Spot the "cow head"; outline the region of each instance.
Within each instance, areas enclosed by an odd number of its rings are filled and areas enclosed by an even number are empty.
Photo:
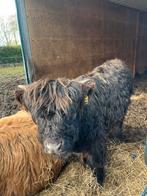
[[[64,79],[52,80],[47,79],[43,79],[28,85],[19,86],[16,90],[16,97],[19,102],[31,113],[34,121],[38,126],[39,138],[43,146],[46,153],[52,153],[60,156],[65,158],[68,154],[72,153],[75,143],[79,140],[80,120],[81,111],[83,106],[88,103],[88,98],[91,94],[93,89],[95,86],[95,82],[92,80],[83,80],[83,82]]]

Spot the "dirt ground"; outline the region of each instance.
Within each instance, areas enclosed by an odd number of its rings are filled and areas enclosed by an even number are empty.
[[[24,75],[23,68],[21,65],[20,67],[4,68],[0,68],[0,118],[6,116],[16,113],[19,109],[18,103],[17,103],[15,99],[15,95],[14,93],[15,89],[19,84],[23,84],[26,82],[25,79]]]
[[[48,189],[47,189],[38,195],[43,196],[86,196],[94,196],[98,195],[105,196],[140,196],[147,184],[147,170],[144,164],[144,143],[147,133],[147,75],[135,79],[134,88],[134,93],[131,99],[131,103],[124,122],[124,141],[116,143],[112,141],[109,141],[108,150],[108,155],[106,169],[106,177],[105,184],[103,188],[99,188],[96,182],[96,180],[92,175],[90,170],[82,165],[76,160],[73,160],[65,169],[54,184],[49,185]],[[14,94],[14,90],[18,84],[22,84],[25,83],[23,74],[18,74],[16,75],[4,77],[0,75],[0,117],[9,115],[15,113],[19,110],[19,106],[15,100]]]

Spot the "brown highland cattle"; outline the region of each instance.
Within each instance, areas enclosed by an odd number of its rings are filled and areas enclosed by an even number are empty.
[[[26,196],[33,195],[40,191],[48,185],[48,183],[55,179],[59,174],[63,165],[62,161],[56,159],[50,155],[45,154],[42,147],[37,138],[37,127],[33,122],[31,117],[28,113],[24,111],[20,111],[14,115],[0,119],[0,196]]]

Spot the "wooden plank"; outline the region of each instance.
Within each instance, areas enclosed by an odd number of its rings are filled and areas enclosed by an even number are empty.
[[[143,72],[147,71],[147,13],[141,13],[140,16],[139,34],[139,38],[137,51],[136,64],[137,65],[136,68],[136,72],[140,74],[145,73]]]
[[[137,9],[143,11],[147,11],[147,1],[145,0],[109,0],[111,1],[118,4],[129,7]]]
[[[51,77],[66,76],[71,78],[84,73],[90,70],[97,65],[108,59],[117,57],[126,61],[133,70],[135,68],[132,66],[134,63],[134,49],[136,41],[136,23],[137,11],[117,5],[116,5],[105,0],[73,0],[75,1],[67,0],[25,0],[27,12],[27,20],[30,37],[32,59],[32,63],[35,68],[35,80],[47,74]]]
[[[134,53],[134,57],[133,72],[133,76],[135,76],[136,70],[137,56],[138,47],[139,35],[139,28],[140,16],[140,12],[137,13],[136,26],[136,33],[135,38],[136,36],[135,42]]]

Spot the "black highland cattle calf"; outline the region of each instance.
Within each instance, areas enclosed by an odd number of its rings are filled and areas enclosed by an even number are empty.
[[[125,63],[118,59],[114,59],[106,62],[100,66],[96,67],[92,72],[71,80],[65,78],[61,78],[56,80],[42,79],[29,85],[19,86],[16,92],[16,96],[19,102],[31,113],[34,120],[38,125],[39,137],[46,153],[53,153],[58,155],[63,158],[67,158],[72,152],[79,152],[86,156],[86,162],[91,168],[96,176],[99,183],[102,184],[104,179],[104,170],[106,155],[106,145],[107,133],[111,133],[111,135],[117,136],[121,135],[123,120],[127,110],[132,90],[133,82],[132,74],[125,64]]]

